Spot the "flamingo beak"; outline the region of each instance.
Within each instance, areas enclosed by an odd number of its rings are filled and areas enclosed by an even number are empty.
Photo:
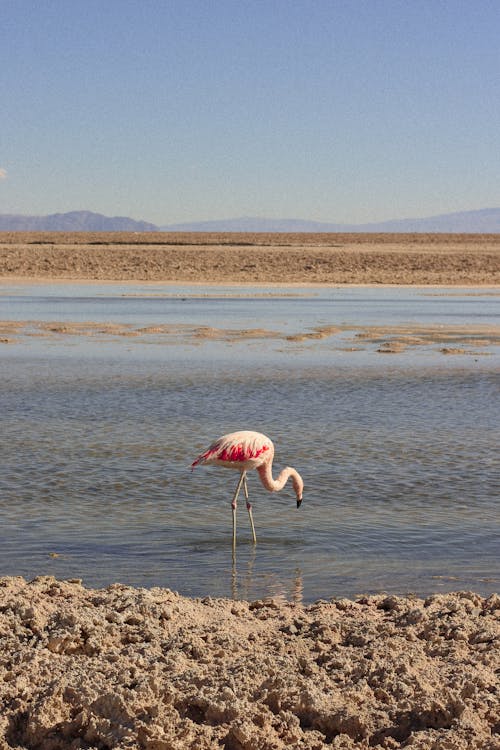
[[[302,497],[300,498],[301,499],[297,498],[297,509],[300,508],[302,501]]]

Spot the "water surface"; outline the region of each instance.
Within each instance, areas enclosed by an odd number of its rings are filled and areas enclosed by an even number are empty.
[[[341,351],[326,340],[302,345],[272,341],[164,345],[136,340],[100,340],[63,336],[54,341],[28,337],[0,349],[2,464],[0,479],[0,512],[2,516],[1,575],[81,577],[88,586],[104,586],[116,580],[140,586],[162,585],[189,595],[258,597],[271,594],[310,600],[380,591],[399,593],[473,589],[485,595],[499,588],[500,525],[499,521],[500,469],[498,459],[500,412],[498,355],[446,357],[432,346],[396,355],[379,354],[370,346],[363,351]],[[85,320],[142,323],[177,322],[232,327],[280,327],[285,331],[345,322],[353,326],[428,322],[436,326],[475,321],[492,326],[499,320],[496,296],[470,296],[470,289],[437,298],[415,289],[303,290],[302,296],[261,297],[232,297],[238,290],[172,288],[154,289],[167,297],[143,296],[152,288],[91,285],[1,288],[0,320]],[[276,468],[293,464],[305,480],[304,502],[298,511],[291,486],[272,496],[261,487],[256,474],[248,477],[258,540],[253,547],[244,501],[238,511],[238,545],[234,559],[231,550],[231,498],[238,476],[217,467],[189,469],[191,461],[215,436],[240,428],[257,429],[271,436],[276,446]]]

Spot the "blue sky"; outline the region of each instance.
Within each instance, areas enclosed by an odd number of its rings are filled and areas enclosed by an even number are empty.
[[[185,221],[251,216],[357,222],[421,216],[500,205],[500,2],[493,0],[39,0],[0,0],[0,213],[42,214],[83,209],[111,215],[125,215],[162,224]]]

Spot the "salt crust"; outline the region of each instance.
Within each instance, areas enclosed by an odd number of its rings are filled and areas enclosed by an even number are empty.
[[[187,599],[167,589],[135,589],[117,583],[103,590],[85,589],[79,581],[61,581],[42,576],[30,582],[14,577],[0,579],[0,748],[36,748],[42,750],[85,748],[143,748],[149,750],[213,749],[240,750],[403,748],[423,750],[498,750],[500,743],[499,669],[500,597],[495,594],[486,599],[468,591],[434,596],[425,599],[378,595],[352,601],[344,599],[318,602],[309,606],[269,598],[252,602],[223,599]]]

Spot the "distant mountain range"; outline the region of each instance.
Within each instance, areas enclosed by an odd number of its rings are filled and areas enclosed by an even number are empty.
[[[296,219],[270,219],[251,217],[245,217],[236,219],[195,222],[162,226],[161,231],[238,232],[289,232],[328,233],[343,232],[434,233],[500,233],[500,208],[491,208],[446,214],[416,219],[402,219],[362,224],[346,224],[319,222]]]
[[[0,214],[0,231],[28,231],[97,232],[115,231],[126,232],[141,232],[158,231],[159,229],[156,225],[143,221],[137,221],[127,217],[107,217],[103,215],[87,211],[74,211],[66,213],[60,213],[44,216],[14,215]]]
[[[330,233],[340,232],[437,233],[500,233],[500,207],[444,214],[425,218],[394,220],[362,224],[347,224],[320,222],[297,219],[270,219],[255,217],[245,217],[233,219],[183,223],[160,226],[143,221],[139,221],[126,217],[110,217],[87,211],[77,211],[40,216],[0,214],[0,231],[25,231],[104,232],[109,231],[132,232],[262,232],[313,233],[317,232]]]

